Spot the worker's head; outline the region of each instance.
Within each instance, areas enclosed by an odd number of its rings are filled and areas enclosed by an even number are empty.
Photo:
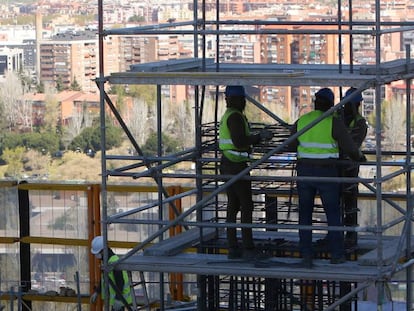
[[[91,247],[91,253],[94,254],[97,259],[102,259],[102,254],[104,246],[103,239],[103,237],[101,236],[97,236],[92,240]]]
[[[344,105],[344,111],[345,115],[355,115],[363,99],[361,92],[357,91],[357,89],[353,87],[352,87],[347,90],[345,94],[344,99],[348,99]]]
[[[322,88],[317,92],[315,94],[315,110],[326,111],[333,107],[334,103],[334,95],[333,91],[329,88]]]
[[[241,111],[244,110],[246,103],[245,97],[246,95],[245,90],[243,86],[231,86],[231,85],[226,87],[225,92],[225,97],[227,105],[227,107],[235,108]]]
[[[227,86],[225,90],[225,96],[228,97],[238,96],[245,97],[245,90],[243,86],[233,86],[229,85],[231,86]]]

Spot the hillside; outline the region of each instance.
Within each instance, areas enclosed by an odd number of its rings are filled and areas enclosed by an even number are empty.
[[[20,179],[24,180],[33,181],[73,182],[86,182],[101,183],[101,152],[97,152],[93,158],[84,153],[69,151],[64,152],[62,156],[57,158],[49,155],[41,155],[39,152],[29,151],[25,153],[25,165],[26,169],[21,172]],[[121,147],[108,150],[106,154],[128,155],[129,146],[125,142]],[[120,177],[110,177],[110,182],[115,183],[129,183],[134,181],[130,178]],[[189,163],[180,163],[172,167],[169,171],[176,169],[181,170],[190,170],[192,165]],[[132,164],[132,161],[123,160],[123,162],[111,163],[111,161],[106,162],[108,170],[112,164],[115,167]],[[0,179],[8,179],[5,173],[8,167],[6,164],[0,167]],[[180,183],[188,184],[189,180],[180,180]],[[144,179],[140,181],[145,183],[148,181]]]

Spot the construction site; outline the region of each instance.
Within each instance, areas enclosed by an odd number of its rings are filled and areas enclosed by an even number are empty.
[[[109,270],[127,270],[135,298],[128,310],[304,310],[413,310],[412,266],[414,262],[412,237],[413,205],[411,181],[412,164],[412,82],[414,66],[410,44],[403,45],[404,53],[384,62],[384,40],[414,32],[414,22],[395,22],[381,16],[381,0],[367,1],[373,10],[372,19],[358,20],[353,18],[352,1],[338,0],[331,16],[312,22],[297,20],[236,20],[222,19],[220,2],[193,2],[194,15],[191,21],[176,21],[139,27],[107,29],[102,18],[103,1],[99,0],[99,78],[95,81],[100,93],[101,145],[105,147],[107,115],[115,117],[135,151],[129,155],[101,152],[102,183],[67,183],[2,182],[0,195],[5,219],[0,225],[2,246],[0,276],[2,305],[8,310],[109,310],[108,301],[89,304],[89,296],[102,277],[107,280]],[[329,230],[345,231],[344,227],[328,227],[322,204],[316,199],[312,227],[315,252],[314,266],[310,269],[300,265],[299,238],[298,201],[296,186],[296,153],[286,152],[286,146],[305,131],[290,134],[291,124],[305,111],[311,110],[312,96],[320,87],[333,88],[336,104],[311,126],[343,108],[343,92],[351,86],[362,92],[366,101],[370,103],[375,127],[371,129],[373,148],[362,147],[368,161],[361,163],[360,177],[356,178],[312,179],[316,182],[359,182],[358,223],[345,229],[358,234],[357,244],[346,245],[346,263],[330,265],[328,247],[321,241]],[[254,147],[251,165],[239,175],[223,176],[219,174],[218,126],[225,105],[223,91],[226,85],[246,86],[249,114],[255,116],[251,131],[266,128],[274,134],[271,140]],[[194,42],[193,57],[132,65],[129,71],[106,74],[103,44],[106,37],[119,35],[141,36],[172,35],[187,37]],[[108,95],[109,86],[151,85],[156,87],[157,156],[145,155],[118,108]],[[175,86],[185,86],[192,113],[193,147],[171,153],[164,153],[162,131],[166,106]],[[259,36],[260,47],[270,55],[276,46],[291,44],[291,53],[286,63],[267,62],[265,58],[249,63],[223,62],[220,55],[236,55],[238,51],[220,51],[220,41],[239,36]],[[253,224],[226,223],[226,188],[241,178],[251,179],[254,202]],[[268,256],[265,260],[228,259],[226,232],[228,227],[253,228],[254,245]],[[398,112],[403,139],[400,147],[393,150],[387,143],[382,105],[393,82],[403,85],[398,96],[403,108]],[[91,239],[98,235],[122,258],[117,262],[109,265],[107,251],[101,267],[90,252]],[[366,64],[354,63],[353,56],[362,41],[372,42],[374,59]],[[266,97],[282,95],[291,102],[277,109],[288,113],[286,119],[271,109]],[[307,50],[317,58],[301,63],[296,56]],[[215,42],[215,57],[206,54],[206,42]],[[326,42],[334,42],[335,50],[326,50]],[[113,177],[125,179],[125,183],[111,182]]]

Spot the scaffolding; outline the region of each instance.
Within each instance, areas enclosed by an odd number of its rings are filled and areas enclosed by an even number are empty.
[[[105,253],[103,271],[119,269],[149,273],[159,273],[159,310],[167,310],[165,284],[173,275],[190,274],[196,276],[197,298],[194,308],[198,310],[337,310],[354,310],[363,293],[373,286],[376,291],[376,305],[382,308],[386,303],[387,285],[397,273],[405,273],[405,302],[407,310],[412,310],[412,257],[411,122],[411,80],[414,74],[409,44],[404,57],[386,62],[381,59],[381,37],[386,34],[412,32],[414,23],[381,21],[380,0],[372,1],[375,8],[375,19],[371,21],[354,21],[352,15],[352,1],[338,1],[336,17],[322,22],[252,20],[222,20],[218,9],[221,3],[216,3],[217,12],[215,21],[206,18],[206,3],[193,2],[194,12],[193,21],[161,24],[129,28],[105,29],[103,23],[103,1],[99,0],[100,75],[96,82],[101,96],[101,138],[103,147],[106,139],[105,124],[107,106],[119,122],[137,155],[109,155],[102,149],[102,232],[106,243],[110,224],[130,223],[146,226],[149,222],[140,218],[139,213],[151,211],[158,213],[157,220],[150,223],[159,227],[124,255],[116,264],[108,265]],[[290,136],[288,123],[251,96],[247,96],[250,105],[271,119],[270,123],[253,124],[253,130],[268,127],[275,135],[271,142],[261,145],[254,149],[254,160],[246,170],[235,176],[219,176],[217,146],[220,90],[222,85],[310,87],[337,87],[342,93],[342,87],[354,86],[360,91],[370,90],[374,95],[375,131],[375,151],[363,150],[370,158],[363,166],[372,167],[373,176],[343,179],[342,182],[358,182],[367,190],[359,199],[373,200],[375,209],[373,221],[348,229],[359,233],[358,247],[347,248],[348,262],[334,266],[329,264],[326,247],[320,245],[313,270],[299,267],[297,232],[300,227],[292,215],[296,213],[295,168],[295,156],[285,152],[285,146],[309,128]],[[337,64],[224,63],[219,61],[221,36],[264,35],[269,37],[281,35],[311,35],[315,34],[335,35],[338,55],[349,55],[351,61],[346,62],[340,57]],[[104,74],[103,40],[106,36],[123,35],[151,36],[155,34],[193,36],[195,58],[136,65],[131,66],[131,71]],[[156,111],[158,156],[146,156],[106,91],[106,84],[114,85],[153,84],[157,90]],[[192,86],[194,103],[194,147],[167,155],[162,153],[162,86],[181,85]],[[405,84],[405,151],[384,151],[382,144],[382,111],[383,85],[402,80]],[[112,215],[106,214],[108,203],[105,189],[111,176],[130,178],[138,182],[150,179],[158,186],[158,198],[146,205]],[[252,225],[225,223],[225,200],[222,195],[225,189],[250,172],[255,201],[255,219]],[[255,262],[227,260],[224,229],[231,226],[239,228],[252,226],[256,244],[270,255],[271,259]],[[353,64],[353,36],[370,37],[375,43],[375,62],[366,65]],[[165,186],[168,180],[191,179],[196,187],[181,192],[167,193]],[[323,220],[322,209],[317,206],[315,212],[320,222],[313,226],[315,240],[327,230],[344,230],[344,228],[328,228]],[[398,193],[389,193],[383,190],[383,184],[402,176],[406,187]],[[203,117],[208,95],[215,99],[214,120],[206,122]],[[171,173],[168,169],[181,162],[195,163],[195,172]],[[215,60],[206,56],[205,45],[207,37],[213,37],[217,43]],[[194,195],[197,202],[185,208],[176,205],[176,201]],[[340,109],[345,104],[342,100],[311,125]],[[397,211],[398,216],[392,219],[385,219],[385,207]],[[348,51],[342,51],[342,42],[346,39],[350,42]],[[165,207],[171,208],[174,218],[166,218]],[[389,229],[399,227],[400,234],[390,236]],[[349,7],[347,16],[341,9],[345,4]],[[187,247],[195,247],[197,252],[187,253]]]

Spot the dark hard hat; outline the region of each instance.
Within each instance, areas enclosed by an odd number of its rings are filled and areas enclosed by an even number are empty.
[[[358,94],[355,94],[348,102],[352,103],[353,104],[359,104],[363,99],[361,92],[358,92]],[[352,87],[348,89],[345,94],[345,98],[349,96],[356,91],[357,91],[357,89],[353,87]]]
[[[227,86],[225,90],[225,96],[229,97],[234,96],[246,96],[245,91],[243,86]]]
[[[317,92],[315,93],[315,97],[320,98],[322,98],[328,101],[333,105],[334,103],[334,94],[330,88],[322,88]]]

